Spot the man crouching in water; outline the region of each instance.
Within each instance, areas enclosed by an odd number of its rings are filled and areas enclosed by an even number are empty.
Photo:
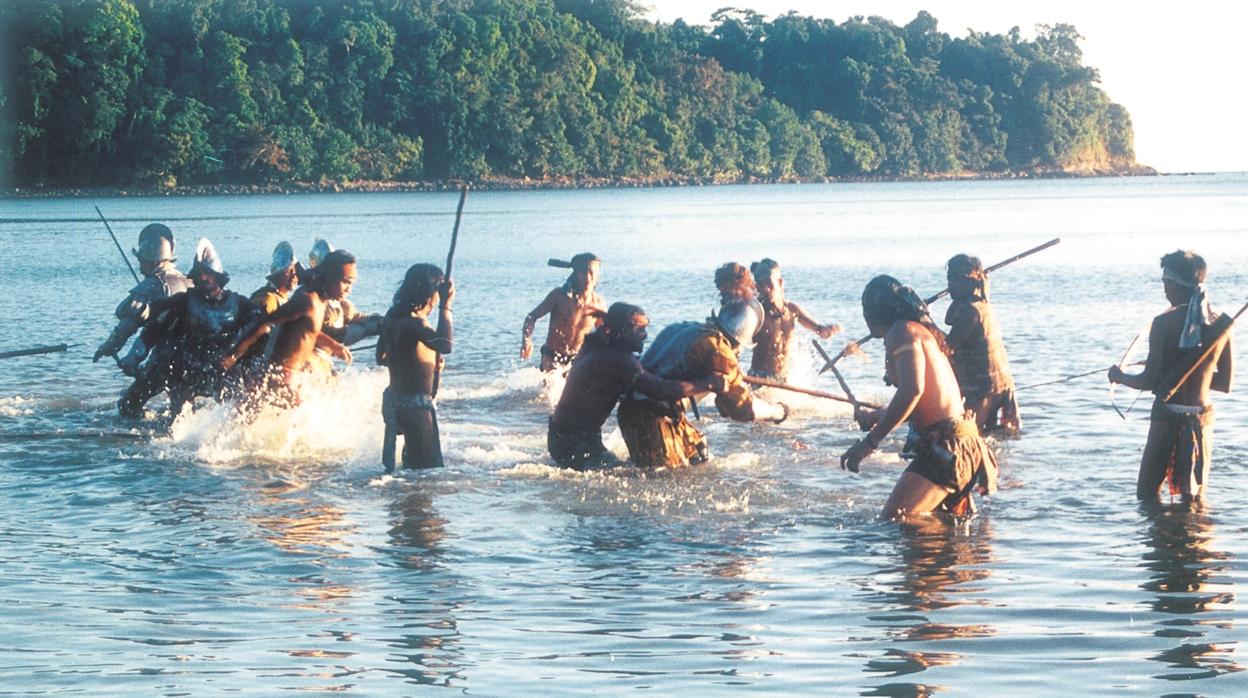
[[[718,391],[715,403],[721,415],[736,421],[770,421],[778,424],[788,417],[788,409],[782,404],[770,404],[753,395],[744,381],[738,362],[738,354],[744,346],[751,344],[762,320],[763,310],[754,299],[727,300],[706,323],[689,322],[677,323],[664,329],[642,359],[642,366],[663,379],[689,382],[720,378],[724,380],[723,389]],[[676,466],[706,462],[710,457],[704,435],[685,417],[686,405],[697,400],[656,400],[634,389],[620,403],[618,421],[632,460],[640,466]]]
[[[345,346],[321,332],[327,300],[346,298],[357,277],[355,257],[343,250],[336,250],[328,255],[316,269],[309,273],[309,281],[298,288],[288,301],[275,311],[252,322],[240,334],[240,338],[221,362],[221,367],[228,371],[253,344],[272,330],[274,334],[268,359],[269,372],[261,391],[270,399],[286,407],[294,407],[300,403],[302,374],[306,371],[315,348],[319,346],[347,362],[351,362],[351,353]]]
[[[549,423],[547,444],[550,454],[559,466],[580,469],[593,466],[614,464],[616,459],[602,443],[601,428],[625,392],[630,388],[655,401],[674,401],[708,392],[723,393],[726,383],[723,375],[715,374],[693,381],[667,380],[647,371],[637,356],[644,347],[649,321],[641,307],[617,301],[608,309],[603,325],[587,336],[571,366],[563,392]]]
[[[441,467],[443,463],[435,404],[442,355],[451,353],[453,348],[452,302],[456,293],[452,281],[444,278],[442,270],[430,264],[416,264],[409,268],[390,308],[383,319],[376,354],[377,363],[388,367],[390,382],[383,394],[382,413],[385,426],[382,459],[387,473],[394,472],[397,435],[402,434],[404,438],[402,461],[405,468]],[[428,323],[428,316],[435,306],[439,307],[438,326],[436,330]]]
[[[960,517],[974,512],[971,490],[977,487],[983,495],[995,491],[997,464],[994,456],[983,440],[974,421],[965,418],[962,397],[944,347],[943,336],[930,317],[927,306],[915,292],[892,277],[881,274],[868,283],[862,296],[863,316],[873,336],[885,339],[885,382],[898,388],[887,406],[881,410],[860,410],[855,417],[867,435],[848,449],[841,459],[841,466],[857,473],[862,460],[878,447],[883,438],[907,419],[913,430],[904,455],[912,461],[897,482],[882,511],[881,518],[898,519],[927,513],[940,509]]]

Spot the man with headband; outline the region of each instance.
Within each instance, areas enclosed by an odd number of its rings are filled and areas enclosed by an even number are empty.
[[[951,302],[944,320],[950,327],[946,341],[951,354],[950,358],[967,410],[974,412],[981,432],[985,434],[997,427],[1017,432],[1021,425],[1014,393],[1014,385],[1005,349],[988,296],[988,281],[979,258],[959,253],[947,262],[947,280]]]
[[[527,315],[523,324],[521,358],[528,359],[532,352],[532,337],[537,321],[547,314],[551,314],[546,342],[541,348],[541,371],[546,372],[570,364],[585,338],[600,322],[606,311],[606,303],[595,291],[602,262],[594,254],[586,252],[575,256],[568,262],[551,259],[548,265],[573,269],[564,284],[551,290],[542,302]]]
[[[1156,499],[1163,481],[1169,480],[1171,494],[1178,494],[1185,500],[1201,498],[1207,485],[1211,460],[1213,410],[1209,391],[1230,392],[1233,376],[1233,351],[1230,332],[1215,340],[1209,330],[1218,316],[1212,312],[1204,285],[1208,267],[1204,259],[1190,251],[1177,251],[1161,257],[1163,289],[1170,308],[1153,319],[1149,335],[1149,350],[1144,369],[1139,373],[1129,375],[1116,366],[1109,369],[1108,380],[1140,390],[1152,390],[1157,396],[1150,415],[1150,426],[1137,480],[1137,496],[1142,499]],[[1181,378],[1195,362],[1194,370],[1186,381],[1180,383]],[[1173,395],[1168,402],[1162,399],[1172,391]],[[1208,341],[1216,341],[1219,346],[1209,347]],[[1204,359],[1199,359],[1208,349],[1212,349]]]
[[[972,489],[988,494],[995,490],[997,468],[996,459],[980,435],[976,424],[963,416],[963,401],[947,355],[943,334],[931,319],[926,305],[912,289],[883,274],[867,284],[862,297],[863,316],[873,336],[885,339],[885,382],[898,389],[886,407],[880,410],[859,409],[854,416],[867,435],[849,448],[841,458],[841,467],[857,473],[862,460],[872,452],[891,431],[908,419],[912,431],[903,455],[911,461],[897,482],[881,513],[881,518],[896,519],[942,510],[959,517],[973,512]]]

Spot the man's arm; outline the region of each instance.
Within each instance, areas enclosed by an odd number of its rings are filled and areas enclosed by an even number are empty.
[[[909,417],[919,402],[925,388],[926,361],[921,342],[912,329],[902,323],[890,330],[885,339],[887,355],[892,359],[897,390],[884,411],[864,415],[864,422],[874,422],[863,439],[855,443],[841,458],[841,466],[858,473],[860,461],[877,448],[881,440]]]
[[[261,338],[265,336],[274,328],[280,325],[306,316],[309,310],[309,302],[305,296],[298,296],[277,308],[273,313],[266,315],[258,315],[245,327],[240,331],[239,338],[220,363],[221,369],[228,370]]]
[[[637,357],[629,355],[627,362],[622,362],[618,369],[624,375],[632,374],[627,383],[639,392],[655,400],[666,401],[676,400],[709,392],[720,393],[725,391],[727,382],[722,374],[713,374],[703,379],[692,381],[680,381],[665,379],[644,369]]]
[[[532,310],[525,318],[522,333],[522,340],[521,359],[528,359],[532,352],[532,336],[538,319],[552,312],[556,306],[559,289],[552,289],[539,305]]]
[[[318,334],[315,342],[315,346],[344,361],[350,363],[353,359],[351,352],[347,347],[323,331]]]
[[[842,330],[841,326],[835,323],[824,325],[818,322],[799,304],[795,302],[788,302],[789,308],[801,325],[810,330],[817,333],[822,339],[827,339],[838,333]]]

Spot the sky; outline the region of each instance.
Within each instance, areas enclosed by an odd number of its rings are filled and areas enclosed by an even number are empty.
[[[881,16],[899,25],[907,24],[922,9],[934,16],[941,31],[955,37],[965,36],[968,30],[1003,34],[1015,25],[1030,39],[1037,24],[1072,23],[1083,37],[1084,64],[1099,69],[1102,87],[1113,101],[1126,107],[1133,121],[1137,162],[1168,173],[1234,171],[1248,171],[1248,96],[1244,72],[1248,69],[1248,55],[1243,48],[1248,22],[1248,3],[1204,0],[1170,3],[1051,0],[1021,3],[973,0],[929,0],[925,2],[898,0],[638,0],[642,6],[651,9],[647,18],[668,23],[682,17],[686,23],[708,25],[713,12],[725,6],[753,10],[771,19],[792,10],[800,14],[843,21],[854,15]]]

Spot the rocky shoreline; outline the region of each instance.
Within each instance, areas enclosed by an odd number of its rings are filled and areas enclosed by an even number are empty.
[[[1132,176],[1157,176],[1159,172],[1147,166],[1136,165],[1125,169],[1082,171],[1046,169],[1000,172],[973,172],[926,174],[907,177],[740,178],[680,177],[631,178],[551,177],[537,179],[529,178],[488,177],[471,180],[470,185],[476,190],[499,191],[699,186],[750,184],[844,183],[1048,179]],[[462,180],[397,181],[352,180],[351,181],[295,182],[256,184],[229,183],[165,187],[161,186],[109,187],[12,187],[0,191],[0,198],[73,198],[274,194],[420,192],[456,191],[463,184]]]

